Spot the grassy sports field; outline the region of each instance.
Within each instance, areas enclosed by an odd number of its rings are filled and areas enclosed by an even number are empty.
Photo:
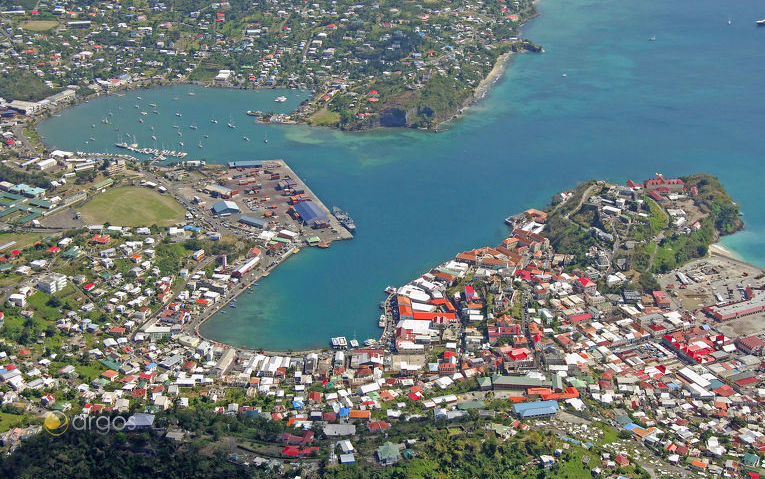
[[[167,226],[183,221],[185,210],[175,199],[168,195],[162,195],[155,191],[140,187],[119,187],[108,190],[89,201],[81,207],[80,212],[85,221],[93,224],[108,223],[121,226],[150,226],[155,224],[159,226]]]

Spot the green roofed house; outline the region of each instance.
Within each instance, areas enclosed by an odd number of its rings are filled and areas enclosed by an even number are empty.
[[[572,378],[568,378],[568,381],[570,385],[578,389],[586,387],[587,383],[583,380],[579,378],[574,377]]]
[[[74,259],[78,257],[81,253],[79,246],[75,245],[65,251],[62,255],[65,259]]]
[[[377,458],[380,463],[384,465],[391,465],[397,463],[401,458],[401,454],[398,446],[388,441],[381,446],[377,448],[376,452]]]
[[[759,456],[753,453],[749,452],[744,455],[742,459],[742,462],[745,466],[750,467],[757,467],[759,464],[760,460]]]
[[[108,359],[100,360],[101,364],[108,368],[108,369],[119,370],[122,365],[119,363],[113,360],[114,359],[106,358]]]
[[[14,186],[10,190],[11,193],[16,193],[25,196],[29,198],[37,198],[43,196],[45,192],[45,189],[28,185],[22,183]]]
[[[468,400],[470,401],[465,401],[457,404],[457,409],[465,411],[466,410],[479,409],[485,406],[485,402],[482,400]]]
[[[480,390],[490,390],[492,387],[492,381],[490,377],[478,377],[477,380],[479,387]]]

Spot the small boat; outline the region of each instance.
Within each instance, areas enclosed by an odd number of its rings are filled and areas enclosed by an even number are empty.
[[[650,37],[649,36],[649,41],[656,41],[656,37],[655,35]]]
[[[195,96],[195,93],[193,92],[188,92],[187,95],[190,96]]]
[[[205,134],[204,133],[203,138],[209,138],[209,135]]]
[[[178,136],[182,136],[182,132],[180,131],[177,132]]]
[[[137,109],[141,108],[140,107],[140,106],[136,104],[135,107]]]
[[[331,244],[331,242],[321,242],[317,244],[317,247],[322,248],[328,248]]]
[[[217,120],[213,119],[209,120],[211,121],[211,123],[217,124],[218,122]]]
[[[153,136],[151,137],[153,141],[156,141],[157,139],[155,135],[151,135]]]
[[[765,26],[765,19],[759,19],[761,20],[757,20],[756,23],[759,26]]]
[[[230,305],[231,308],[236,308],[237,306],[237,305],[233,303],[231,304]]]
[[[199,149],[203,148],[203,145],[201,141],[200,141],[198,145],[198,148],[201,148]]]
[[[138,119],[139,123],[144,123],[144,120],[141,118]]]
[[[379,318],[378,325],[380,327],[384,327],[386,322],[386,319],[385,314],[381,314]]]
[[[561,77],[562,76],[563,77],[567,77],[567,74],[566,73],[562,73]]]
[[[184,143],[179,141],[179,144],[182,148],[184,145]]]
[[[135,98],[138,100],[142,100],[142,97],[138,96]]]
[[[155,114],[159,114],[160,113],[156,110],[152,110],[154,111],[151,113]]]
[[[158,107],[157,106],[157,104],[153,103],[149,103],[149,107],[150,106],[154,108]]]
[[[257,111],[247,110],[246,114],[249,116],[257,116]]]
[[[391,286],[387,286],[384,291],[389,294],[395,293],[396,291],[396,289],[395,288]]]
[[[236,128],[236,127],[232,122],[228,122],[227,125],[228,127],[234,129],[232,128]]]
[[[275,102],[280,102],[278,103],[284,102],[288,99],[284,96],[280,96],[275,99]]]
[[[195,125],[190,125],[189,128],[193,130],[196,130],[197,128],[197,126]]]
[[[182,117],[182,114],[178,112],[176,112],[176,116],[178,117]]]
[[[250,141],[248,137],[247,136],[243,136],[242,139],[245,141]]]
[[[93,137],[90,137],[89,140],[91,141],[95,141],[97,140]]]

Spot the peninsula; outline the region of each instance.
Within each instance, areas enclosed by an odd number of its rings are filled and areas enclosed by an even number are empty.
[[[456,115],[495,79],[510,54],[526,50],[539,51],[539,47],[519,37],[519,26],[536,12],[531,0],[478,2],[456,1],[397,2],[382,0],[367,6],[346,1],[322,1],[315,3],[280,0],[276,2],[221,2],[202,8],[192,2],[157,3],[105,2],[91,6],[42,4],[0,13],[8,27],[0,31],[2,74],[0,78],[0,106],[31,116],[42,115],[66,103],[126,88],[188,82],[239,88],[298,88],[312,91],[312,98],[283,120],[354,130],[383,126],[433,128]],[[263,112],[263,118],[271,119],[269,112]]]

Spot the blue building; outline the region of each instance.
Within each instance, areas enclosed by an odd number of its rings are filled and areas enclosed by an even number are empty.
[[[328,221],[328,217],[317,204],[311,201],[303,201],[294,206],[294,209],[300,217],[300,218],[305,224],[309,224],[315,221]]]
[[[546,401],[540,401],[514,404],[514,409],[516,414],[523,418],[544,416],[555,415],[559,408],[557,401],[553,400],[548,400]]]

